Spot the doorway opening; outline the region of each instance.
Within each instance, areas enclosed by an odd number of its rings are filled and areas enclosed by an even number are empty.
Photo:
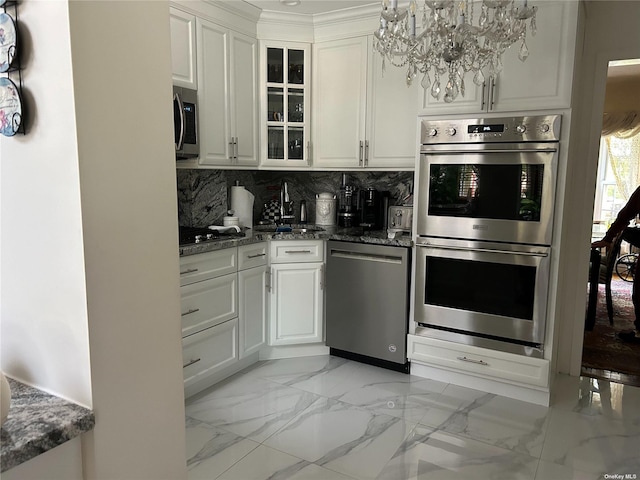
[[[609,62],[602,136],[600,142],[599,158],[591,237],[592,242],[603,238],[608,229],[633,192],[640,186],[640,105],[629,107],[628,96],[625,102],[625,92],[637,92],[640,87],[640,59]],[[631,300],[633,277],[628,270],[634,267],[638,257],[638,249],[622,240],[619,247],[608,252],[602,250],[603,262],[590,268],[599,268],[599,280],[594,329],[585,331],[581,370],[582,375],[607,379],[626,384],[640,386],[640,343],[632,344],[624,342],[617,337],[619,331],[634,329],[635,314]],[[613,316],[608,312],[606,302],[606,282],[610,282]],[[631,223],[640,224],[640,217]]]

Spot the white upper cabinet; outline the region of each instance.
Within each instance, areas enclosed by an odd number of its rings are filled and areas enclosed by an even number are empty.
[[[310,95],[310,58],[311,44],[269,41],[261,43],[261,77],[262,93],[261,118],[260,122],[262,135],[261,156],[261,165],[291,168],[307,167],[309,163],[309,143],[310,115],[309,111]]]
[[[372,36],[362,36],[353,38],[323,42],[314,45],[313,92],[313,163],[314,167],[408,169],[414,168],[416,145],[416,119],[420,109],[420,89],[415,85],[407,87],[404,69],[387,65],[383,76],[381,56],[371,50]]]
[[[200,111],[201,139],[201,148],[200,163],[206,165],[229,166],[256,166],[258,161],[258,151],[257,114],[258,110],[257,89],[257,44],[256,40],[203,19],[197,18],[198,95]]]
[[[195,16],[174,8],[170,8],[170,21],[171,43],[172,65],[172,74],[173,84],[179,86],[193,89],[197,89],[196,63],[196,35]]]
[[[368,45],[366,36],[348,39],[318,43],[314,44],[313,51],[312,87],[313,137],[312,148],[313,165],[320,167],[364,167],[367,65]]]
[[[418,79],[414,79],[412,85],[408,86],[406,82],[406,69],[386,63],[384,73],[382,68],[383,64],[381,55],[369,48],[371,61],[367,118],[367,132],[366,136],[369,147],[367,154],[367,166],[373,168],[414,168],[418,143],[417,130],[417,118],[421,110],[420,100],[422,91]]]
[[[518,58],[521,42],[517,42],[504,53],[503,60],[503,69],[492,82],[487,76],[485,84],[477,87],[473,81],[473,72],[465,76],[465,96],[460,95],[451,103],[445,103],[442,98],[446,80],[441,80],[441,89],[440,100],[435,100],[427,89],[423,94],[423,114],[446,113],[464,113],[522,111],[570,107],[572,81],[578,10],[578,1],[553,1],[534,2],[538,7],[536,22],[538,31],[535,36],[531,36],[529,24],[526,43],[530,54],[524,63]]]

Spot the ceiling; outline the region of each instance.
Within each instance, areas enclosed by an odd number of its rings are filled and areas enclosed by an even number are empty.
[[[266,11],[283,12],[301,14],[316,14],[373,4],[381,2],[374,0],[300,0],[300,4],[295,6],[288,6],[282,3],[278,0],[244,0],[248,3]]]
[[[623,79],[630,77],[640,77],[640,59],[632,59],[630,60],[624,60],[612,62],[609,63],[608,74],[607,73],[608,78]]]

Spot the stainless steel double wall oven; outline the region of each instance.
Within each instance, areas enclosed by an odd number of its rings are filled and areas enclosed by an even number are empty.
[[[543,357],[560,128],[561,115],[445,120],[422,119],[420,164],[418,168],[418,196],[414,214],[417,218],[415,308],[416,333],[530,356]]]

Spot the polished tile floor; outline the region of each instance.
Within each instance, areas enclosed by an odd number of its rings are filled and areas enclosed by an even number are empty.
[[[610,479],[631,480],[640,477],[640,388],[592,378],[557,376],[551,408],[544,407],[475,390],[382,369],[332,356],[319,356],[261,362],[243,372],[188,400],[186,407],[187,456],[190,479],[248,480],[445,479],[529,479],[533,480]]]

